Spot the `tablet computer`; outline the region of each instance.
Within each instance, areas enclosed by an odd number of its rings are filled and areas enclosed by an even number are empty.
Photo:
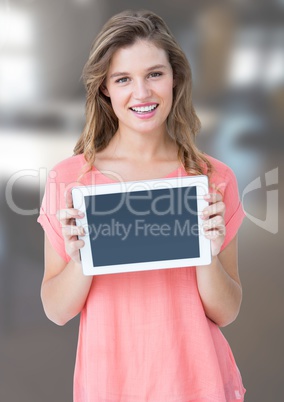
[[[84,212],[84,217],[76,221],[77,225],[83,226],[86,235],[81,237],[86,244],[80,251],[83,270],[84,275],[95,275],[135,271],[184,267],[210,264],[211,260],[210,240],[206,239],[202,230],[201,212],[209,203],[202,198],[208,191],[208,177],[202,175],[140,181],[122,182],[88,186],[79,186],[72,189],[73,204],[75,208]]]

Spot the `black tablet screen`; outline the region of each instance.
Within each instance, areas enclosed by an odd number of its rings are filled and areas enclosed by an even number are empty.
[[[154,261],[200,257],[198,220],[197,211],[196,186],[166,189],[160,189],[88,196],[85,197],[86,209],[93,261],[93,266],[102,266]]]

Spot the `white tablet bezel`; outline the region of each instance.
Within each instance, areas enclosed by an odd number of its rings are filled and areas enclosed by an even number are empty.
[[[208,193],[208,177],[203,175],[196,176],[183,176],[179,177],[150,180],[122,182],[118,182],[88,186],[79,186],[72,188],[72,195],[74,208],[78,209],[84,213],[84,217],[76,220],[76,224],[85,228],[88,228],[86,209],[84,200],[86,196],[94,196],[102,194],[107,194],[131,192],[146,190],[164,189],[181,187],[196,186],[197,200],[199,239],[200,256],[196,258],[177,259],[130,263],[124,264],[97,266],[93,266],[93,261],[91,247],[90,237],[88,233],[84,236],[79,238],[84,240],[85,246],[80,250],[83,272],[86,275],[95,275],[136,271],[162,269],[192,266],[207,265],[211,263],[211,245],[210,240],[205,237],[202,228],[202,223],[201,214],[203,210],[209,203],[204,199],[204,195]]]

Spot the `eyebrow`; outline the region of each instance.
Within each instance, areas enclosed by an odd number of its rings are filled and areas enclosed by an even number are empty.
[[[168,68],[164,65],[162,64],[159,64],[152,66],[146,69],[146,73],[147,72],[158,69],[164,69]],[[112,74],[111,74],[110,78],[113,78],[126,75],[130,75],[130,73],[128,72],[116,72]]]

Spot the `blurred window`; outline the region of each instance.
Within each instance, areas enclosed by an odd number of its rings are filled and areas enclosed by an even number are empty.
[[[253,29],[242,29],[236,34],[235,44],[232,49],[229,62],[227,80],[229,86],[236,88],[252,87],[256,85],[260,87],[271,87],[284,81],[284,50],[283,46],[284,40],[284,29],[270,28],[255,28]]]
[[[5,9],[0,10],[0,103],[6,105],[22,102],[33,98],[36,89],[35,74],[35,61],[33,53],[33,36],[31,18],[27,13],[19,10],[14,10],[7,6]]]

